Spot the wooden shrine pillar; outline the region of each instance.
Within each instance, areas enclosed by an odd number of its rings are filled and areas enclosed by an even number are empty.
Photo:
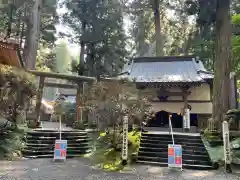
[[[82,83],[78,83],[77,86],[76,102],[76,120],[78,123],[81,119],[81,115],[82,117],[81,112],[82,114],[81,107],[81,100],[80,102],[81,95],[83,88],[82,89],[83,84]]]
[[[36,115],[36,122],[40,122],[40,112],[42,97],[43,92],[44,84],[45,77],[40,76],[39,85],[37,94],[36,103],[36,107],[35,111]]]

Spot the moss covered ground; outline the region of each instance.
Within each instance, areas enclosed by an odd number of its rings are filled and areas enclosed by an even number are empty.
[[[208,152],[212,160],[212,161],[217,162],[223,162],[224,160],[224,150],[223,146],[211,147],[210,147],[206,141],[205,139],[204,141],[205,145]],[[240,146],[240,137],[238,138],[234,139],[236,140],[231,141],[231,145],[235,144],[239,144]],[[233,155],[233,159],[234,157],[234,155],[237,155],[238,158],[240,158],[240,152],[233,152],[237,154],[235,154]]]
[[[112,143],[109,143],[112,136],[112,135],[107,134],[103,133],[94,133],[96,134],[92,134],[93,142],[93,151],[85,156],[86,157],[90,158],[94,164],[94,165],[107,171],[120,171],[124,169],[124,166],[122,165],[121,154],[121,150],[117,150],[110,145]],[[140,132],[136,132],[134,131],[128,133],[128,139],[130,142],[130,144],[128,148],[128,163],[131,164],[132,162],[132,154],[137,153],[140,143]]]

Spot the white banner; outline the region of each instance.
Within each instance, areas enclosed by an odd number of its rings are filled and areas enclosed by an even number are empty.
[[[224,147],[224,151],[225,163],[227,164],[231,164],[231,151],[230,147],[229,132],[229,126],[227,121],[225,121],[222,123],[223,137]]]
[[[184,109],[183,120],[183,125],[184,129],[190,129],[190,110],[188,109]]]
[[[122,152],[122,160],[127,160],[128,158],[128,116],[124,116],[123,121],[123,137]]]

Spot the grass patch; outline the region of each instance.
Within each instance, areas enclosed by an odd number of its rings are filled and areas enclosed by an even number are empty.
[[[122,164],[121,155],[121,151],[117,151],[116,149],[112,147],[110,142],[112,136],[108,134],[103,133],[99,133],[97,134],[93,134],[93,138],[94,142],[93,149],[92,153],[85,155],[85,157],[87,157],[91,159],[96,166],[107,171],[120,171],[124,169],[124,167]],[[128,156],[129,164],[133,163],[132,162],[132,155],[133,153],[137,153],[140,143],[140,132],[129,132],[128,135],[128,139],[130,142],[130,144],[128,148]]]

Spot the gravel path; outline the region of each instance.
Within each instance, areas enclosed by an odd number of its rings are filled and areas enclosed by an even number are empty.
[[[121,173],[119,172],[106,172],[92,167],[90,161],[86,159],[82,158],[77,158],[75,159],[68,159],[65,163],[61,162],[55,163],[49,159],[38,159],[15,161],[11,162],[5,161],[0,161],[0,180],[216,180],[240,180],[240,173],[230,174],[226,174],[222,172],[218,171],[197,171],[183,170],[182,172],[172,171],[171,172],[166,168],[155,167],[149,166],[144,166],[136,165]]]

